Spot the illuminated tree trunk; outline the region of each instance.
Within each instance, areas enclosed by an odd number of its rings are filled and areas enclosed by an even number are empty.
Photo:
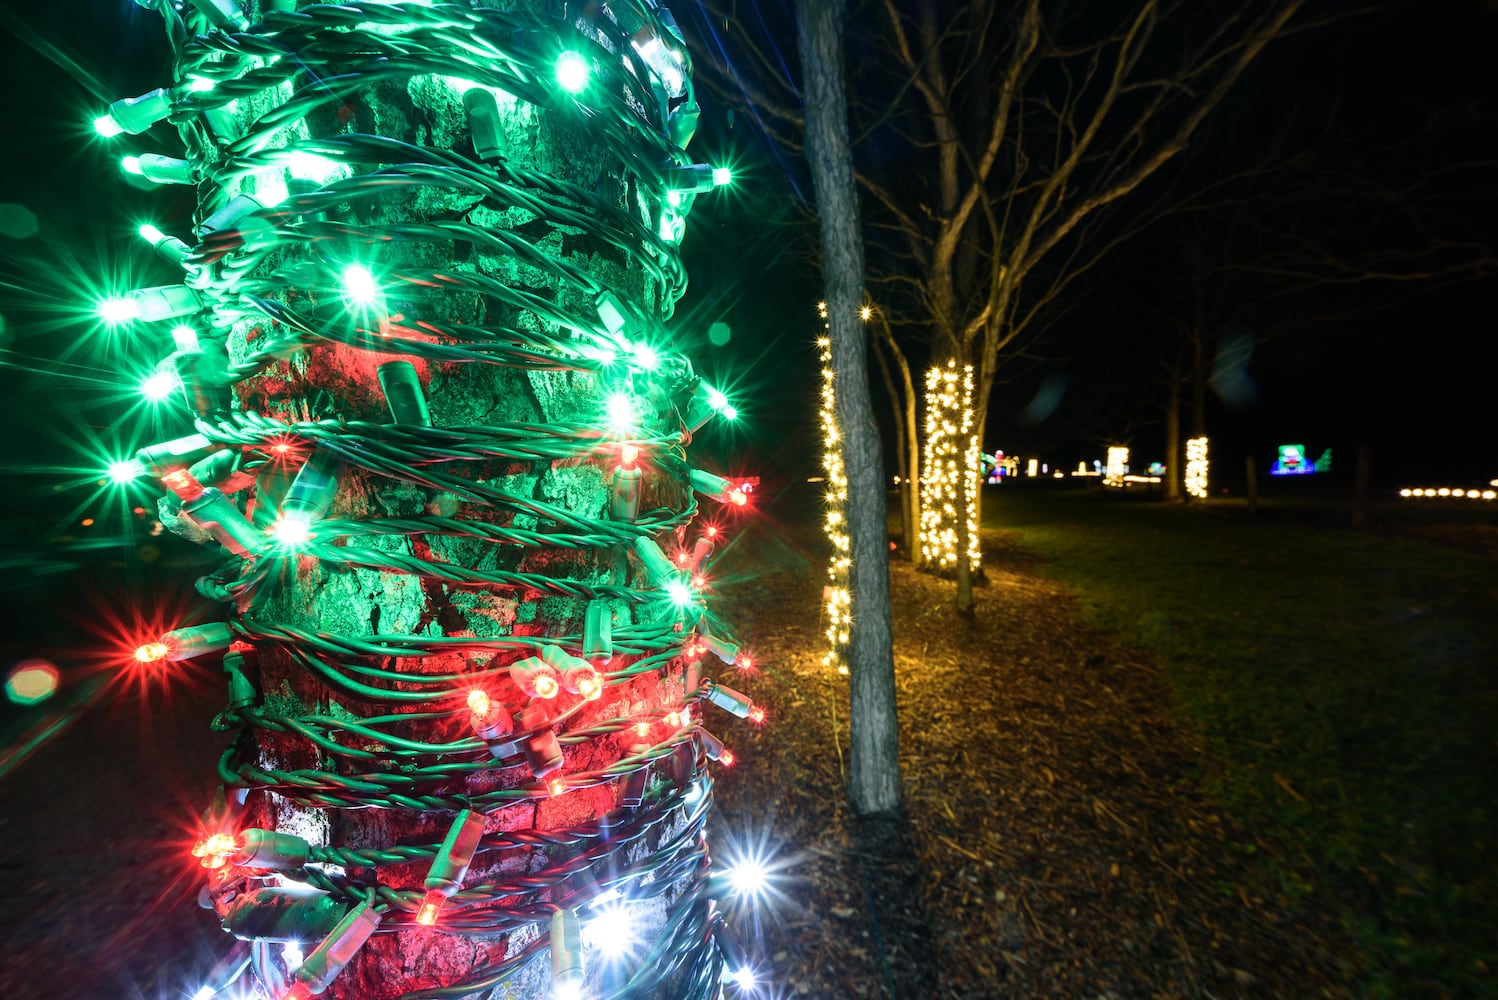
[[[673,716],[690,696],[676,652],[691,630],[651,646],[659,668],[634,671],[627,638],[596,701],[561,674],[570,697],[551,702],[506,668],[523,650],[583,653],[587,635],[671,633],[675,616],[628,593],[669,578],[626,556],[646,518],[617,510],[624,439],[642,441],[641,511],[683,511],[691,499],[678,433],[694,381],[688,368],[671,388],[642,371],[627,375],[632,412],[611,418],[621,365],[583,357],[611,328],[599,287],[617,295],[642,338],[658,332],[680,290],[666,243],[652,250],[648,234],[669,229],[660,201],[566,94],[557,36],[599,56],[618,103],[618,56],[637,28],[543,20],[554,4],[486,3],[519,19],[417,25],[428,7],[304,5],[263,34],[220,35],[195,8],[214,7],[226,32],[238,27],[224,5],[188,5],[178,79],[240,65],[243,75],[287,73],[283,83],[253,87],[225,74],[211,110],[182,131],[200,171],[219,171],[199,187],[206,287],[229,303],[198,338],[245,370],[210,434],[241,434],[269,454],[255,427],[286,428],[285,454],[234,480],[258,530],[281,533],[320,477],[318,517],[283,552],[250,552],[245,577],[218,580],[251,649],[234,650],[260,694],[227,717],[246,727],[220,769],[227,782],[256,790],[243,816],[220,823],[299,835],[338,861],[303,875],[346,908],[367,892],[384,921],[326,990],[334,998],[380,1000],[435,986],[504,997],[551,996],[556,961],[520,962],[552,927],[550,911],[587,905],[587,887],[641,865],[685,830],[689,835],[629,913],[631,931],[652,955],[638,996],[716,996],[718,963],[700,950],[716,931],[701,887],[707,860],[685,805],[621,839],[578,884],[563,864],[647,814],[628,804],[627,776],[690,793],[707,739]],[[433,887],[437,863],[405,845],[438,845],[470,808],[488,844],[461,878],[462,889],[535,878],[508,898],[527,915],[464,910],[423,928],[412,900]],[[329,928],[314,918],[289,932],[261,927],[264,877],[235,861],[213,878],[214,902],[226,924],[255,945],[255,970],[278,996],[299,967],[268,942],[296,939],[308,953]],[[479,733],[466,677],[512,702],[515,732],[539,734],[516,748]],[[530,98],[455,77],[421,47],[463,38],[447,53],[478,59],[453,73],[512,72],[497,48],[534,65],[505,79]],[[276,156],[287,143],[326,152],[342,177],[296,177],[298,160]],[[240,197],[257,199],[243,220],[214,229],[210,222]],[[617,990],[619,971],[592,970],[589,989]],[[507,435],[525,443],[470,455],[462,449]],[[657,136],[640,158],[662,162],[665,101]],[[449,686],[440,699],[402,698],[425,684]],[[567,751],[538,749],[552,734],[553,714]],[[640,754],[655,768],[608,770]],[[319,201],[321,187],[370,183]],[[256,257],[250,248],[273,235],[282,244]],[[311,110],[282,120],[301,94]],[[680,900],[680,921],[662,930]]]
[[[895,684],[891,644],[886,513],[880,441],[869,393],[867,326],[859,320],[863,282],[862,244],[848,133],[842,36],[846,15],[846,0],[798,0],[796,10],[803,75],[806,82],[807,146],[817,200],[839,425],[842,430],[849,488],[848,517],[852,557],[850,585],[853,621],[848,652],[851,690],[849,795],[854,808],[863,814],[896,810],[901,802]]]

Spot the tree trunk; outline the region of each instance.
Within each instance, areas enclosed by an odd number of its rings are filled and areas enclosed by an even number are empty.
[[[906,550],[907,558],[911,558],[912,544],[918,530],[917,525],[910,518],[910,507],[908,500],[911,483],[905,414],[882,344],[883,338],[875,337],[871,342],[891,403],[891,409],[895,424],[897,471],[900,480],[898,487],[902,539]]]
[[[905,506],[905,518],[911,529],[909,556],[913,565],[918,567],[923,564],[924,556],[920,528],[920,440],[916,391],[908,362],[903,353],[896,350],[896,357],[901,371],[904,394],[903,400],[909,470],[908,487],[902,495]]]
[[[842,38],[846,16],[846,0],[797,0],[796,15],[805,89],[807,148],[818,209],[839,424],[842,429],[849,490],[848,521],[852,554],[850,581],[853,620],[848,653],[851,683],[849,795],[854,809],[862,814],[897,810],[901,802],[895,684],[891,644],[886,510],[880,443],[869,392],[867,328],[857,317],[863,296],[863,248],[848,132]]]
[[[1173,371],[1169,383],[1166,417],[1166,484],[1165,497],[1167,501],[1178,502],[1182,500],[1183,464],[1183,446],[1181,440],[1180,417],[1180,379],[1178,371]]]
[[[1371,476],[1371,450],[1368,444],[1358,444],[1356,452],[1356,458],[1352,513],[1352,525],[1354,529],[1361,530],[1367,528],[1368,518],[1368,505]]]
[[[1205,412],[1208,375],[1207,343],[1201,330],[1197,330],[1193,340],[1194,347],[1191,384],[1191,401],[1192,437],[1206,436]]]

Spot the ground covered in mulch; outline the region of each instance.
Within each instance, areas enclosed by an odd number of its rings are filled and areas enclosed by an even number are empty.
[[[785,866],[776,881],[783,896],[758,912],[758,942],[777,995],[821,997],[1342,997],[1349,954],[1327,917],[1285,897],[1254,859],[1271,845],[1232,825],[1197,788],[1204,753],[1172,720],[1162,683],[1152,665],[1075,622],[1073,599],[1004,533],[984,533],[987,578],[974,620],[959,619],[951,610],[951,584],[892,563],[895,656],[900,707],[904,816],[870,821],[851,816],[842,792],[848,729],[846,680],[824,669],[816,614],[824,572],[816,539],[784,532],[744,541],[728,558],[734,623],[751,640],[760,671],[743,682],[769,708],[772,724],[756,734],[728,731],[739,761],[718,780],[716,845],[732,840],[772,846]]]

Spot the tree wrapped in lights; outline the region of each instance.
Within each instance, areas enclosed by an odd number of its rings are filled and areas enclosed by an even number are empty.
[[[144,448],[110,474],[159,479],[161,520],[176,533],[223,550],[224,561],[197,586],[225,606],[222,619],[147,637],[135,658],[153,664],[221,653],[229,698],[218,725],[238,734],[218,765],[224,791],[206,811],[194,853],[208,873],[207,901],[239,944],[208,975],[200,999],[249,976],[272,997],[608,996],[716,997],[725,973],[752,989],[750,962],[723,918],[727,880],[714,876],[703,833],[713,785],[706,764],[733,760],[698,712],[703,703],[756,723],[764,717],[747,696],[705,677],[705,655],[732,667],[739,647],[705,603],[707,562],[721,527],[698,528],[696,492],[735,511],[746,497],[686,457],[694,432],[735,410],[670,347],[665,325],[686,284],[677,249],[693,200],[729,178],[684,153],[697,121],[685,46],[668,11],[653,0],[598,5],[441,2],[152,1],[174,49],[174,85],[114,104],[94,124],[105,139],[175,124],[186,155],[127,154],[122,168],[156,183],[197,185],[198,205],[190,239],[143,227],[141,235],[179,280],[107,300],[99,315],[143,344],[172,328],[169,370],[195,425],[191,434]]]
[[[1206,499],[1208,495],[1208,438],[1204,436],[1189,438],[1186,443],[1186,462],[1184,472],[1184,487],[1188,496],[1198,499]]]
[[[952,359],[946,365],[931,368],[926,375],[926,440],[921,492],[921,542],[927,565],[938,572],[949,573],[957,568],[957,554],[965,544],[973,574],[981,573],[981,542],[978,525],[981,455],[978,439],[973,427],[973,366],[958,367]]]
[[[836,668],[839,673],[849,673],[845,655],[851,623],[851,595],[848,587],[851,564],[851,544],[846,521],[848,485],[842,457],[841,437],[836,415],[834,378],[830,339],[823,335],[817,342],[822,381],[820,419],[823,432],[823,464],[827,482],[824,492],[824,527],[832,548],[828,568],[829,581],[824,587],[823,609],[826,626],[825,633],[829,647],[823,658],[823,665]],[[824,319],[826,306],[824,302],[819,308]]]
[[[1111,446],[1108,448],[1102,483],[1107,486],[1122,488],[1125,484],[1125,477],[1129,470],[1129,448],[1124,446]]]

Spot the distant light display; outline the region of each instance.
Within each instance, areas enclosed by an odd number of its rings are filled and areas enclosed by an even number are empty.
[[[1458,499],[1488,501],[1498,500],[1498,490],[1490,489],[1443,488],[1404,488],[1399,491],[1399,497],[1407,499]]]
[[[1188,439],[1186,443],[1186,463],[1184,473],[1184,488],[1189,496],[1199,499],[1205,499],[1208,495],[1208,473],[1209,469],[1208,450],[1208,437],[1202,436]]]
[[[1303,445],[1295,444],[1283,444],[1278,447],[1278,457],[1268,473],[1275,476],[1304,475],[1330,471],[1332,454],[1331,449],[1326,449],[1314,462],[1309,459]]]

